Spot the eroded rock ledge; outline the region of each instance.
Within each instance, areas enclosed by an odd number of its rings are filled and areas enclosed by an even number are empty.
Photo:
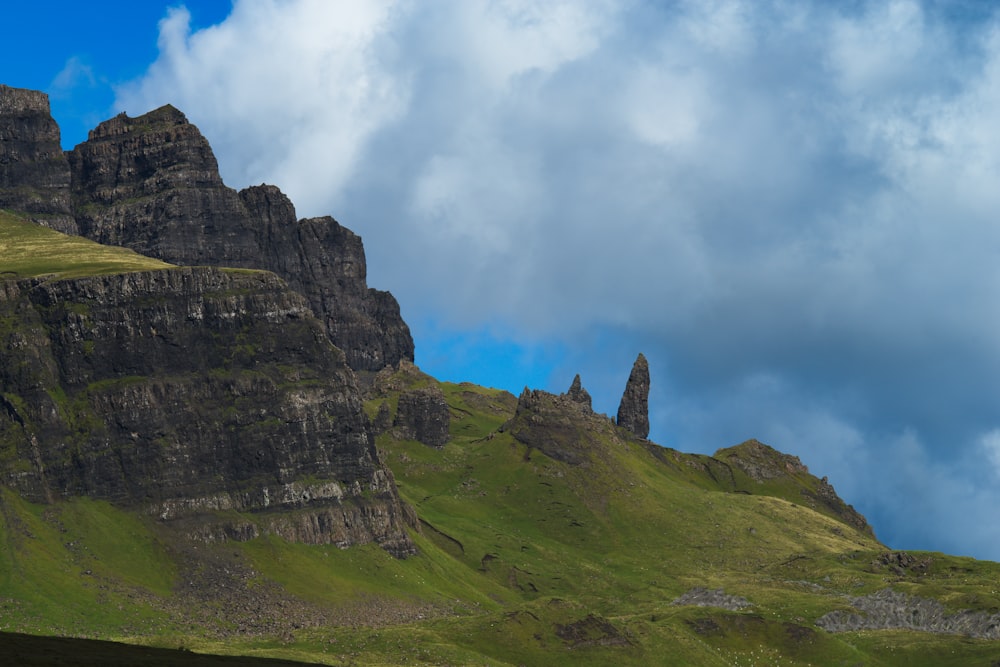
[[[70,280],[0,282],[0,345],[10,353],[0,356],[0,483],[39,503],[82,495],[145,511],[203,540],[246,539],[269,533],[304,542],[349,545],[375,541],[397,556],[412,553],[405,512],[390,471],[379,460],[356,380],[341,351],[332,345],[304,299],[271,272],[231,271],[202,267],[110,275]]]

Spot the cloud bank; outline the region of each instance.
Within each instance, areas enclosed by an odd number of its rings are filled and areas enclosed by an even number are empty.
[[[160,23],[159,57],[142,77],[119,89],[117,105],[135,115],[168,101],[183,110],[211,141],[230,186],[274,182],[289,194],[303,216],[331,213],[366,239],[372,285],[394,291],[417,335],[418,359],[469,358],[469,379],[488,383],[490,368],[543,359],[551,389],[564,390],[579,371],[599,408],[613,413],[636,351],[643,350],[653,366],[653,439],[684,450],[709,452],[753,436],[798,455],[868,516],[888,544],[1000,558],[1000,525],[993,520],[1000,489],[1000,187],[1000,23],[988,8],[906,0],[842,4],[765,2],[370,2],[237,0],[226,22],[192,33],[184,8],[173,10]],[[500,342],[504,352],[493,360],[481,341]]]

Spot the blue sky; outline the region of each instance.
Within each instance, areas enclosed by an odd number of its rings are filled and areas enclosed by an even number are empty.
[[[613,414],[635,355],[644,351],[652,371],[651,439],[677,449],[709,453],[752,437],[799,456],[869,518],[881,539],[893,547],[938,550],[1000,560],[1000,123],[1000,18],[991,3],[893,1],[844,3],[717,0],[553,2],[446,0],[431,2],[240,1],[231,2],[25,3],[4,13],[18,28],[0,46],[3,84],[47,90],[67,148],[84,139],[88,128],[122,110],[136,116],[169,101],[208,136],[230,187],[273,182],[290,195],[301,217],[330,214],[365,238],[371,285],[395,293],[416,338],[418,364],[441,379],[564,391],[579,372],[599,411]]]

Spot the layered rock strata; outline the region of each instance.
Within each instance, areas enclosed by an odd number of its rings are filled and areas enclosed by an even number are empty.
[[[345,546],[374,541],[399,557],[414,551],[406,530],[406,516],[390,472],[379,460],[354,376],[341,351],[331,345],[305,300],[270,272],[180,268],[67,280],[0,282],[0,342],[9,353],[0,358],[0,482],[34,501],[45,502],[71,496],[89,496],[145,511],[202,539],[248,539],[268,532],[299,541]]]
[[[238,192],[222,184],[217,161],[205,137],[178,109],[168,105],[133,119],[123,114],[101,124],[69,154],[74,208],[81,233],[98,242],[124,246],[175,264],[231,266],[264,269],[277,273],[294,289],[302,293],[336,345],[345,351],[349,365],[357,371],[373,371],[413,358],[413,341],[392,294],[368,288],[362,239],[330,217],[297,220],[293,203],[274,186],[257,186]]]
[[[168,105],[133,119],[123,113],[95,127],[87,140],[65,155],[60,146],[59,128],[51,116],[45,93],[0,86],[0,207],[17,211],[37,222],[67,233],[81,234],[100,243],[125,246],[146,255],[184,266],[208,265],[263,269],[275,272],[303,295],[335,344],[346,352],[348,364],[356,371],[372,372],[414,357],[413,340],[392,294],[366,286],[366,261],[361,238],[329,217],[297,220],[293,204],[274,186],[255,186],[239,192],[225,186],[219,174],[217,161],[205,137],[178,109]]]
[[[60,145],[60,131],[50,112],[48,96],[43,93],[0,85],[0,209],[9,209],[21,212],[34,221],[64,232],[73,233],[77,232],[70,205],[70,172],[69,165]]]

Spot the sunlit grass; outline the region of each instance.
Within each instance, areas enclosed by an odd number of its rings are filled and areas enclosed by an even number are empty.
[[[105,274],[171,268],[170,264],[144,256],[124,248],[101,245],[82,237],[67,235],[25,220],[9,212],[0,210],[0,278],[27,278],[43,276],[66,278]]]

